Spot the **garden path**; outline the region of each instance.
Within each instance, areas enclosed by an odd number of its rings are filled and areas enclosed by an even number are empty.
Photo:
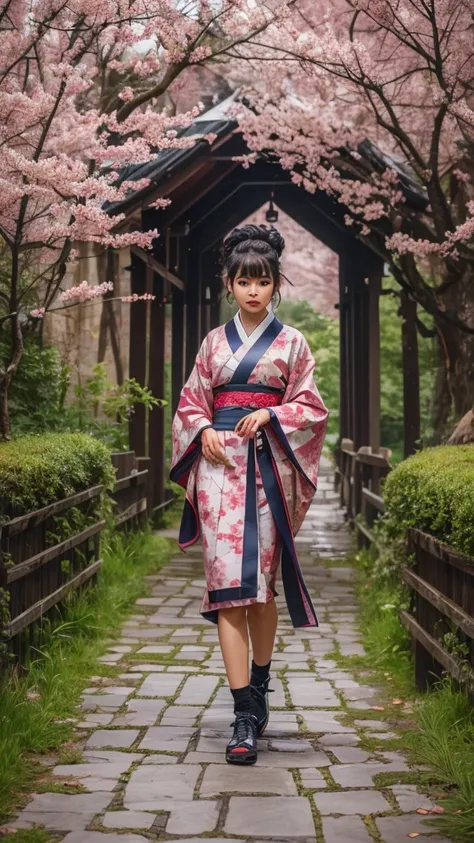
[[[211,837],[215,841],[286,841],[296,843],[398,843],[408,838],[436,834],[415,810],[433,807],[411,784],[406,784],[407,762],[399,752],[385,750],[393,736],[372,706],[377,704],[378,690],[343,667],[334,654],[349,656],[363,654],[356,621],[357,606],[352,568],[342,563],[351,541],[333,490],[330,464],[324,461],[318,494],[297,540],[308,586],[322,622],[319,630],[293,630],[284,609],[281,614],[273,672],[272,716],[255,767],[244,769],[226,766],[223,755],[232,719],[231,699],[225,681],[215,628],[200,618],[199,609],[204,583],[199,553],[174,557],[158,575],[149,577],[151,596],[137,600],[137,613],[123,624],[119,638],[101,660],[117,672],[115,678],[94,677],[84,696],[80,724],[84,747],[82,762],[54,767],[53,775],[68,783],[63,792],[36,793],[17,819],[17,827],[45,826],[52,838],[69,843],[141,843],[158,839],[195,842]],[[398,774],[405,774],[405,784],[396,782]],[[439,835],[429,839],[443,843]]]

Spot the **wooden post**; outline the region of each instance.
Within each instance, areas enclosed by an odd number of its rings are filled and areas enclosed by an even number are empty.
[[[148,310],[146,302],[139,301],[130,306],[130,339],[129,372],[130,378],[134,378],[143,386],[146,381],[147,340],[148,328]],[[146,411],[144,406],[139,404],[131,415],[129,426],[130,447],[139,456],[146,456]],[[144,264],[137,256],[132,254],[131,261],[131,292],[142,296],[146,291],[146,269]]]
[[[200,346],[200,299],[199,266],[196,252],[188,249],[187,253],[186,270],[186,344],[185,367],[185,378],[189,377],[195,363],[195,359]]]
[[[155,274],[153,288],[156,299],[151,302],[150,323],[149,368],[148,386],[155,398],[164,398],[165,392],[165,305],[163,301],[165,287],[163,278]],[[164,462],[165,428],[165,410],[161,407],[154,407],[149,413],[149,454],[151,462],[151,471],[152,503],[153,509],[164,502],[165,467]]]
[[[201,269],[203,301],[202,304],[204,316],[202,328],[202,339],[211,330],[219,326],[220,322],[220,301],[222,289],[222,283],[220,269],[220,265],[219,250],[212,249],[203,253],[201,260]],[[207,287],[209,290],[209,299],[205,300],[205,294]]]
[[[172,410],[174,415],[177,408],[181,391],[184,383],[184,359],[185,337],[185,312],[184,307],[185,301],[183,292],[175,287],[172,291],[172,351],[171,372]]]
[[[368,353],[369,375],[369,439],[367,444],[371,446],[373,453],[378,453],[380,446],[380,403],[381,399],[380,392],[380,337],[379,302],[381,287],[381,272],[374,271],[369,276],[368,294],[369,298],[368,304],[369,328],[369,349]]]
[[[419,445],[420,437],[420,394],[419,375],[418,342],[416,322],[416,302],[402,289],[401,296],[402,337],[403,381],[404,419],[404,454],[405,458],[414,453]]]

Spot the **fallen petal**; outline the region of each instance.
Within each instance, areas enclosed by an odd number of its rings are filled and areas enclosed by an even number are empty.
[[[378,711],[384,711],[385,709],[384,707],[380,706],[373,706],[372,705],[371,710]]]
[[[422,808],[418,808],[416,812],[418,814],[424,815],[428,815],[430,812],[429,810]]]
[[[406,835],[410,838],[416,838],[420,836],[420,834],[416,832],[413,832]]]
[[[441,815],[445,813],[445,809],[441,806],[435,806],[431,809],[431,813],[434,814]]]
[[[404,704],[404,700],[398,698],[394,698],[392,701],[392,705],[402,705]]]

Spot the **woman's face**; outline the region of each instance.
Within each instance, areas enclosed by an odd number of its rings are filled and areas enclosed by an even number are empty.
[[[230,288],[240,309],[245,312],[253,314],[260,314],[267,309],[271,301],[274,290],[274,284],[273,279],[269,276],[264,276],[257,278],[251,278],[238,272]]]

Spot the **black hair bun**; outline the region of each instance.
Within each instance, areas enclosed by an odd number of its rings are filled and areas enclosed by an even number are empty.
[[[241,252],[247,251],[251,247],[249,243],[255,243],[255,247],[258,252],[266,251],[265,247],[269,247],[275,251],[278,257],[280,257],[285,246],[285,240],[275,227],[267,227],[264,225],[255,225],[249,224],[233,230],[228,236],[224,242],[223,246],[224,258],[228,259],[234,250]],[[241,248],[244,243],[245,247]]]

